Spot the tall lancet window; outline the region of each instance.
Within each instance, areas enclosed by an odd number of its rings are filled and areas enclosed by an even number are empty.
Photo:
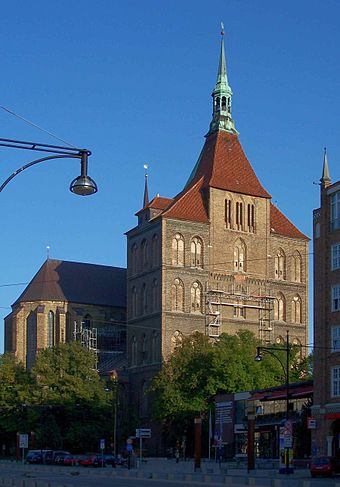
[[[202,313],[202,288],[201,284],[197,281],[196,281],[192,284],[191,289],[191,311],[193,312],[197,312]]]
[[[172,265],[179,266],[184,266],[184,239],[182,235],[178,233],[174,236],[174,237],[172,241]]]
[[[286,262],[285,255],[282,249],[279,249],[275,257],[275,278],[278,279],[283,279],[283,281],[286,277]]]
[[[191,266],[194,267],[203,267],[202,248],[203,248],[202,241],[199,237],[194,237],[191,242]]]
[[[53,312],[51,311],[50,310],[48,314],[47,327],[47,347],[53,347],[55,344],[55,316]]]

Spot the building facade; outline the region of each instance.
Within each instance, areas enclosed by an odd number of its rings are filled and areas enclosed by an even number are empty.
[[[38,351],[67,341],[78,340],[85,346],[96,353],[99,371],[103,373],[126,361],[126,269],[98,265],[47,259],[21,295],[12,306],[12,311],[5,319],[5,351],[14,353],[18,361],[23,363],[29,369],[34,366],[35,358]]]
[[[242,148],[232,116],[232,92],[228,82],[222,35],[217,81],[213,94],[213,115],[205,143],[197,162],[183,190],[173,198],[156,197],[149,201],[146,181],[143,207],[137,214],[138,224],[127,233],[127,252],[128,256],[127,285],[128,318],[127,337],[128,363],[133,402],[138,409],[140,418],[147,417],[148,409],[146,392],[151,379],[185,335],[198,331],[216,339],[222,332],[233,333],[248,328],[266,343],[283,343],[288,328],[293,344],[305,346],[307,342],[308,304],[307,288],[308,276],[308,238],[293,225],[271,201],[271,196],[260,183]]]
[[[314,210],[313,216],[314,236],[314,341],[315,346],[314,355],[314,385],[315,383],[313,414],[316,420],[316,428],[313,433],[313,447],[314,453],[331,455],[339,453],[340,415],[340,274],[340,180],[332,184],[329,175],[327,156],[325,151],[322,177],[320,181],[320,208]]]

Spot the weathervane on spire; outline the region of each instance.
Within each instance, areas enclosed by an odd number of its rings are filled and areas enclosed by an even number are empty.
[[[225,33],[224,26],[223,22],[221,22],[221,36],[224,36]]]

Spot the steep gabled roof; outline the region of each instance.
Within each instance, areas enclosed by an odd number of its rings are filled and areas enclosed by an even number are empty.
[[[204,180],[203,176],[200,180],[186,189],[176,197],[171,205],[161,214],[166,217],[199,222],[208,223],[209,221],[208,215],[204,203],[202,191],[202,187]]]
[[[47,259],[27,287],[14,304],[25,301],[67,301],[77,303],[119,307],[126,307],[126,269],[102,265]]]
[[[300,238],[308,241],[310,239],[297,229],[283,213],[276,207],[270,202],[270,219],[271,233],[293,238]]]
[[[163,210],[167,208],[173,201],[175,199],[171,198],[162,197],[160,196],[156,196],[145,206],[136,213],[137,216],[143,211],[148,208],[155,209]]]
[[[243,194],[267,198],[271,197],[269,193],[263,188],[256,175],[244,152],[237,135],[222,131],[217,131],[208,136],[199,159],[188,181],[187,186],[204,176],[204,187],[208,186],[220,189]]]

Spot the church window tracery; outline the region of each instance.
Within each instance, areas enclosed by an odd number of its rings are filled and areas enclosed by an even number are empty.
[[[286,277],[286,269],[285,271],[286,264],[285,255],[282,249],[279,249],[276,254],[275,259],[275,278],[278,279],[284,280]]]
[[[174,236],[174,237],[172,241],[172,265],[179,266],[184,266],[184,239],[182,235],[178,233]]]
[[[202,240],[198,237],[194,237],[191,242],[191,266],[194,267],[203,267],[203,247]]]
[[[172,311],[178,311],[183,312],[184,310],[184,286],[182,281],[178,278],[176,278],[173,283],[171,290],[171,307]]]
[[[193,312],[197,312],[202,313],[202,288],[201,284],[197,281],[196,281],[192,284],[191,289],[191,311]]]

